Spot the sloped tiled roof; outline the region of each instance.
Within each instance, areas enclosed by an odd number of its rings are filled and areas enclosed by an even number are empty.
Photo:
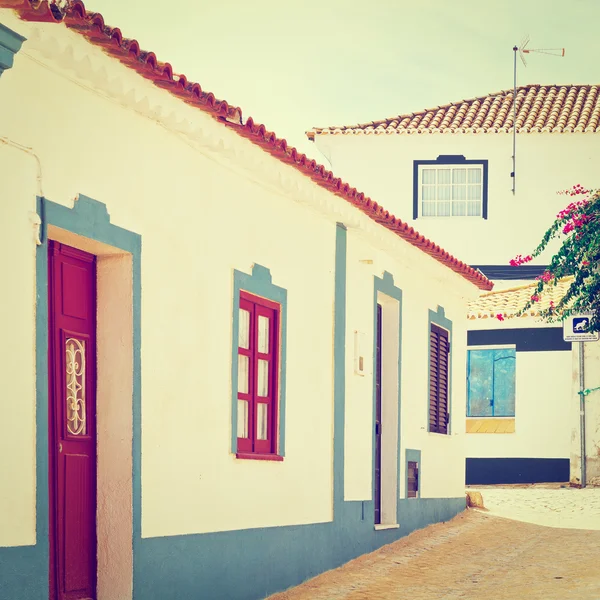
[[[479,298],[469,303],[468,319],[472,320],[479,319],[496,318],[498,314],[502,315],[505,319],[516,318],[512,316],[525,305],[535,293],[538,282],[525,285],[481,294]],[[539,316],[541,311],[550,307],[550,303],[557,305],[567,292],[573,280],[570,276],[558,281],[556,285],[547,284],[538,301],[521,317],[534,317]]]
[[[444,105],[430,109],[371,122],[349,126],[314,128],[307,132],[308,139],[314,140],[315,135],[367,135],[427,133],[491,133],[512,132],[513,122],[513,88],[485,96]],[[550,132],[555,133],[600,133],[600,84],[590,85],[530,85],[517,87],[517,110],[516,127],[518,133]]]
[[[360,210],[373,220],[449,268],[483,290],[491,290],[494,284],[480,272],[454,257],[438,245],[420,234],[409,225],[388,212],[383,207],[343,181],[314,160],[299,152],[273,133],[268,131],[264,125],[255,123],[251,116],[243,123],[241,109],[216,98],[213,94],[202,89],[200,85],[191,81],[183,74],[177,75],[169,63],[159,61],[154,53],[141,50],[138,40],[124,38],[119,29],[106,26],[101,14],[87,11],[81,0],[62,0],[58,1],[38,0],[0,0],[0,8],[14,9],[22,20],[63,24],[68,28],[85,37],[88,41],[153,83],[189,104],[209,114],[225,126],[230,128],[282,162],[292,166],[323,188],[342,198]]]

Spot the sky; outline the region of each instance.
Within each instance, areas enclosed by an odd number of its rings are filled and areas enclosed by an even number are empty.
[[[320,162],[324,161],[312,143],[307,140],[304,132],[314,126],[348,125],[412,112],[495,92],[513,87],[513,47],[530,35],[529,48],[565,48],[565,57],[529,53],[526,67],[518,60],[518,84],[600,84],[600,36],[594,29],[600,21],[600,0],[413,0],[297,0],[166,0],[86,0],[86,9],[103,13],[106,24],[119,27],[124,36],[137,39],[142,49],[154,51],[160,61],[172,63],[175,73],[182,73],[228,103],[241,107],[244,120],[250,117]]]

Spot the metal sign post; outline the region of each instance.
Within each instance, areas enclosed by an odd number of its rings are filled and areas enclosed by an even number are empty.
[[[581,341],[579,343],[579,379],[580,389],[579,393],[580,399],[580,435],[581,447],[580,451],[581,461],[581,486],[582,488],[586,487],[586,464],[585,441],[585,397],[583,392],[585,388],[584,363],[584,348],[585,342]]]
[[[598,341],[599,337],[598,332],[588,332],[591,314],[579,314],[566,317],[563,322],[563,335],[564,341],[571,342],[578,342],[579,360],[579,392],[580,400],[579,404],[580,408],[580,443],[581,479],[581,488],[586,487],[586,464],[585,441],[585,382],[584,359],[584,347],[586,342]]]

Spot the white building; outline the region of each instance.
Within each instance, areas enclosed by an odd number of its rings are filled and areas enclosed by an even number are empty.
[[[535,248],[557,214],[568,202],[569,198],[556,193],[578,183],[596,188],[596,167],[600,154],[600,85],[528,85],[517,88],[516,155],[513,180],[513,89],[501,92],[354,126],[315,128],[307,133],[338,175],[351,178],[355,185],[380,201],[389,209],[469,263],[478,267],[501,288],[504,280],[532,279],[541,272],[540,266],[508,267],[509,261],[518,254],[527,255]],[[543,257],[537,263],[546,264]]]
[[[558,303],[570,286],[572,280],[566,279],[548,287],[538,302],[522,317],[512,317],[535,292],[535,284],[483,294],[469,305],[467,376],[466,443],[466,484],[558,482],[568,482],[579,487],[582,481],[581,461],[580,344],[564,341],[563,325],[560,321],[551,323],[540,321],[540,311]],[[600,428],[600,342],[584,342],[584,389],[586,484],[600,484]]]
[[[295,584],[430,523],[451,518],[464,508],[467,304],[492,283],[275,136],[172,69],[75,1],[51,5],[0,0],[0,99],[0,239],[6,290],[1,314],[0,415],[0,598],[91,598],[99,600],[209,598],[256,599]]]
[[[555,286],[549,286],[539,302],[522,317],[512,317],[535,292],[536,283],[483,294],[469,305],[466,426],[466,484],[479,484],[555,482],[569,482],[570,457],[573,450],[579,455],[579,450],[572,448],[572,425],[570,416],[573,409],[572,392],[578,380],[572,370],[572,343],[563,341],[562,323],[546,323],[539,319],[540,310],[558,303],[570,285],[570,280],[564,280]]]
[[[467,483],[507,483],[569,480],[569,457],[571,453],[571,481],[578,483],[578,449],[571,450],[572,426],[568,418],[572,389],[571,344],[563,342],[561,326],[545,324],[533,317],[498,321],[494,316],[514,314],[535,293],[528,283],[543,272],[558,244],[552,243],[542,257],[524,266],[509,266],[511,258],[532,252],[557,215],[573,198],[556,193],[577,184],[597,188],[596,166],[600,157],[600,85],[530,85],[517,88],[516,119],[513,89],[426,110],[353,126],[315,128],[306,133],[340,176],[352,176],[354,182],[422,232],[432,237],[494,281],[495,291],[472,304],[468,329],[470,366],[478,375],[486,406],[474,402],[474,418],[467,420]],[[499,369],[500,399],[489,388],[496,365]],[[567,289],[561,286],[542,300],[558,302],[557,291]],[[591,446],[588,460],[593,460],[596,451]],[[467,367],[467,378],[476,377]],[[540,400],[539,388],[546,390]],[[513,140],[516,152],[513,164]]]

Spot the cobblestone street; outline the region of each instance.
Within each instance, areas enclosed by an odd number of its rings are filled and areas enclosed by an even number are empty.
[[[538,489],[494,490],[479,488],[483,494],[485,503],[493,509],[489,512],[468,509],[449,522],[433,525],[374,552],[354,560],[338,569],[323,574],[289,591],[271,596],[269,600],[334,600],[403,599],[420,600],[443,599],[469,599],[490,600],[523,599],[557,600],[570,599],[600,600],[600,490]],[[565,525],[560,528],[526,522],[532,518],[556,525],[561,513],[566,515]],[[493,514],[499,510],[510,515],[510,506],[521,511],[521,522]],[[575,524],[583,525],[582,519],[586,519],[586,529],[574,529]]]

